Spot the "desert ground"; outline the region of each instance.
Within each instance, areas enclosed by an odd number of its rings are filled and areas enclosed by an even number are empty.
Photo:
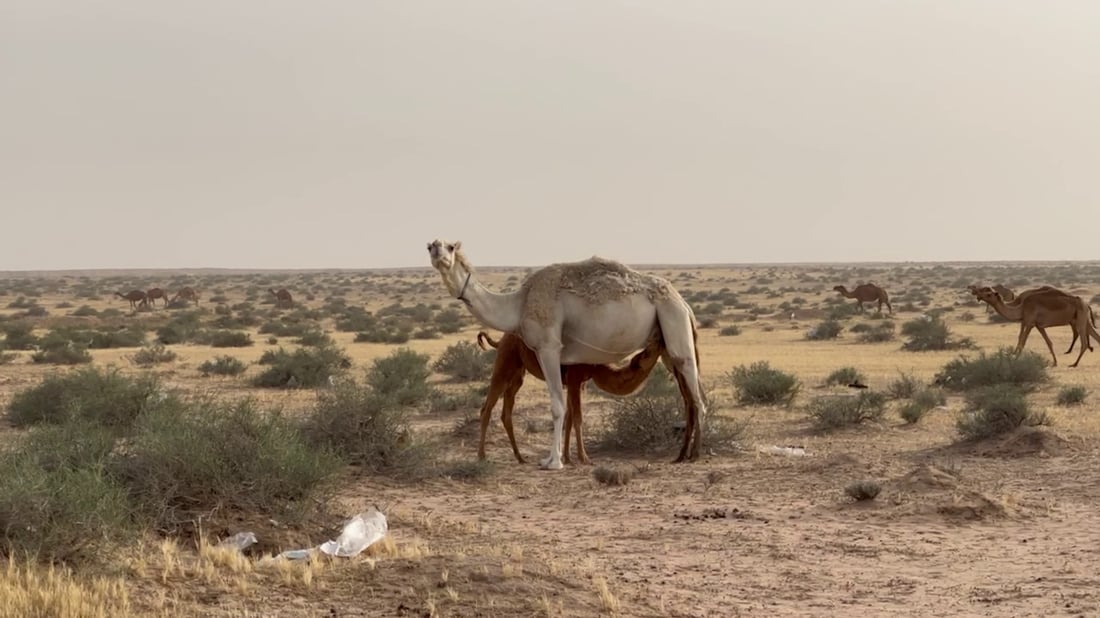
[[[1100,263],[870,264],[639,267],[669,279],[693,306],[701,326],[698,345],[709,420],[724,419],[738,431],[734,441],[707,445],[698,461],[672,464],[680,439],[671,425],[666,443],[648,449],[607,446],[608,419],[622,400],[589,387],[584,394],[584,438],[593,465],[573,463],[556,472],[538,468],[549,446],[549,400],[544,383],[528,376],[516,407],[517,440],[528,463],[515,462],[495,408],[489,433],[488,462],[477,466],[477,413],[486,381],[460,382],[434,371],[430,384],[462,402],[449,411],[422,404],[410,410],[412,436],[433,441],[439,471],[414,478],[347,465],[335,483],[328,516],[299,527],[240,514],[260,540],[241,555],[200,546],[194,535],[146,531],[99,560],[55,567],[12,556],[0,592],[0,615],[21,595],[71,595],[109,615],[254,616],[885,616],[1083,616],[1100,614],[1100,458],[1095,450],[1100,433],[1100,356],[1090,351],[1073,369],[1068,326],[1049,329],[1060,362],[1027,399],[1048,422],[984,440],[961,440],[955,421],[967,409],[963,393],[945,389],[946,402],[910,424],[897,413],[904,402],[890,397],[882,417],[833,431],[817,428],[807,411],[816,397],[857,397],[857,389],[824,383],[834,370],[853,366],[870,392],[885,392],[905,373],[928,387],[951,360],[1015,345],[1020,325],[997,319],[967,291],[967,286],[1003,283],[1016,291],[1049,284],[1093,302],[1100,291]],[[28,323],[37,337],[62,328],[139,329],[151,345],[160,329],[186,313],[205,325],[248,314],[249,346],[220,348],[188,341],[166,345],[176,358],[143,368],[132,360],[140,346],[89,349],[93,367],[115,366],[125,374],[155,373],[167,389],[230,400],[248,396],[294,415],[307,416],[326,387],[261,388],[252,384],[265,351],[300,347],[293,337],[260,332],[267,322],[291,319],[319,326],[351,360],[346,375],[359,379],[372,363],[403,347],[437,358],[453,343],[475,341],[479,327],[461,303],[449,297],[435,270],[289,272],[179,271],[0,273],[0,327]],[[376,505],[389,520],[388,536],[357,557],[289,561],[273,555],[335,538],[341,519]],[[792,401],[771,405],[740,404],[730,373],[760,361],[795,376],[801,385]],[[0,406],[67,366],[34,360],[35,350],[9,350],[0,371]],[[937,314],[955,337],[972,339],[973,348],[930,351],[904,350],[903,323]],[[181,303],[134,311],[114,293],[159,286],[172,293],[185,284],[201,291],[199,306]],[[888,291],[894,312],[880,317],[873,303],[860,315],[832,287],[872,281]],[[349,307],[365,308],[398,343],[373,342],[340,324]],[[247,364],[243,375],[207,376],[198,366],[226,353]],[[483,268],[482,279],[497,290],[517,286],[527,269]],[[806,336],[832,315],[844,327],[836,338],[813,341]],[[875,499],[855,500],[845,488],[869,480],[882,489]],[[887,341],[863,342],[860,333],[886,322],[897,326]],[[600,467],[630,474],[626,484],[603,484],[593,474]],[[1076,385],[1089,393],[1080,405],[1060,405],[1059,392]],[[430,326],[445,312],[461,315],[456,332],[444,333]],[[239,531],[216,517],[204,534],[214,540]],[[1026,348],[1050,360],[1041,336],[1033,331]],[[3,440],[12,445],[28,430],[4,423]],[[290,290],[294,305],[280,307],[268,288]]]

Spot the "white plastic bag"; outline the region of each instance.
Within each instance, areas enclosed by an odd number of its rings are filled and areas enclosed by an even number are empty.
[[[388,523],[384,514],[379,511],[373,509],[368,512],[358,514],[346,523],[339,537],[334,541],[327,541],[318,547],[325,554],[341,557],[352,557],[357,555],[372,544],[384,537],[388,530]]]

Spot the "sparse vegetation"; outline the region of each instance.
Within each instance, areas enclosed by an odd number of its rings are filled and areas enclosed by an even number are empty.
[[[907,399],[911,397],[922,387],[922,383],[911,373],[903,373],[899,371],[899,377],[888,384],[886,389],[889,396],[895,399]]]
[[[366,382],[375,394],[391,401],[400,406],[418,405],[427,401],[433,396],[433,390],[427,382],[430,372],[428,365],[429,357],[408,348],[399,348],[386,357],[374,361],[367,375]]]
[[[830,319],[820,323],[812,328],[806,334],[806,339],[816,341],[836,339],[842,331],[843,327],[839,322],[834,319]]]
[[[487,379],[491,373],[495,352],[482,350],[479,346],[470,342],[461,341],[447,347],[437,360],[433,363],[432,368],[436,371],[449,376],[456,381],[467,382]]]
[[[143,412],[164,402],[169,397],[163,394],[156,378],[150,375],[131,377],[122,374],[115,368],[102,369],[90,367],[63,374],[51,374],[36,386],[17,392],[9,405],[9,421],[18,428],[42,423],[61,424],[76,419],[83,420],[122,431],[127,430]]]
[[[1088,392],[1086,388],[1082,386],[1067,386],[1060,389],[1057,395],[1056,400],[1057,404],[1063,406],[1074,406],[1083,404]]]
[[[859,370],[853,367],[843,367],[832,372],[827,376],[824,382],[825,386],[844,386],[859,382],[865,382],[866,378]]]
[[[247,367],[245,363],[234,357],[226,355],[222,355],[206,361],[199,365],[198,370],[204,375],[236,376],[246,371]]]
[[[857,396],[845,395],[831,395],[815,397],[807,406],[807,412],[813,420],[817,429],[825,431],[849,427],[867,422],[880,420],[884,414],[886,399],[883,394],[873,391],[862,391]]]
[[[961,349],[974,347],[972,340],[968,338],[958,339],[953,337],[946,323],[938,316],[927,315],[905,322],[902,327],[902,334],[909,339],[903,344],[902,349],[910,351],[928,351]]]
[[[172,362],[177,359],[177,355],[174,351],[169,350],[161,343],[157,343],[150,346],[146,346],[134,354],[131,359],[134,364],[144,367],[149,367],[156,364],[160,364]]]
[[[757,361],[747,367],[743,365],[733,369],[730,376],[738,401],[743,404],[752,405],[767,405],[780,404],[789,405],[797,394],[801,386],[799,381],[794,375],[772,368],[767,361]]]
[[[856,501],[870,501],[875,499],[881,492],[881,485],[877,482],[869,480],[854,481],[845,487],[845,494]]]
[[[253,379],[254,386],[274,388],[313,388],[329,383],[330,377],[334,380],[344,374],[351,364],[350,359],[340,349],[330,346],[315,348],[305,347],[289,352],[280,346],[277,350],[269,350],[262,355],[259,363],[268,367]]]
[[[1023,426],[1031,426],[1047,424],[1048,420],[1045,414],[1033,411],[1030,407],[1024,390],[1018,387],[1003,385],[979,387],[966,394],[967,408],[957,417],[956,426],[960,437],[965,440],[978,440],[988,438],[1009,432]]]
[[[1003,384],[1012,385],[1025,389],[1030,389],[1049,380],[1046,359],[1033,352],[1025,351],[1018,358],[1010,348],[1003,348],[992,354],[981,352],[977,358],[961,356],[949,362],[935,377],[935,383],[949,390],[960,391],[976,388]]]
[[[593,478],[600,484],[612,486],[622,486],[628,484],[633,478],[635,472],[631,469],[623,467],[617,467],[597,466],[593,471]]]

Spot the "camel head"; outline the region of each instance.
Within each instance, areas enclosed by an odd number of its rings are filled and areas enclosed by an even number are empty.
[[[841,294],[845,294],[847,291],[845,286],[841,285],[838,285],[834,286],[833,290]]]
[[[972,293],[980,300],[992,305],[996,302],[1003,300],[1000,294],[990,287],[982,287],[977,289]]]
[[[457,254],[462,245],[460,241],[451,242],[443,241],[437,239],[426,245],[434,268],[445,274],[453,268],[457,260]]]

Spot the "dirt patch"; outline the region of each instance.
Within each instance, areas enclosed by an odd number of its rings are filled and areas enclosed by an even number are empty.
[[[976,488],[967,486],[965,480],[954,473],[934,465],[923,465],[888,484],[888,490],[883,501],[895,515],[906,517],[910,516],[923,517],[933,516],[955,523],[1002,519],[1015,514],[1005,502]]]
[[[975,445],[975,454],[986,457],[995,457],[1012,458],[1033,456],[1042,457],[1051,457],[1064,456],[1074,450],[1072,443],[1068,440],[1047,429],[1036,427],[1024,427],[1005,435],[985,441]]]
[[[723,519],[738,520],[753,520],[768,523],[767,519],[755,515],[750,512],[734,507],[707,507],[698,511],[686,512],[679,512],[674,514],[674,518],[687,521],[699,521]]]

